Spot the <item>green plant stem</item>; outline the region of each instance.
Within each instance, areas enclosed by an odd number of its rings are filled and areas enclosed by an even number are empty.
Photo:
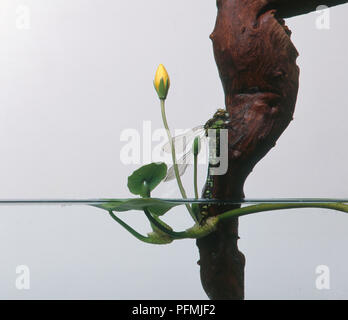
[[[198,165],[198,155],[194,155],[194,186],[195,198],[197,199],[199,198],[198,189],[198,180],[197,176],[198,168],[197,169]]]
[[[162,244],[162,242],[156,241],[155,240],[150,238],[151,237],[146,237],[136,231],[122,220],[115,215],[112,211],[108,211],[111,217],[129,232],[135,237],[139,240],[146,243],[155,244]]]
[[[330,209],[344,212],[348,213],[348,205],[341,203],[291,203],[287,204],[266,204],[254,205],[232,210],[226,212],[218,216],[219,222],[230,218],[243,216],[255,213],[267,211],[282,210],[286,209],[305,208],[317,208]]]
[[[166,116],[165,107],[165,100],[161,98],[161,113],[164,126],[166,130],[169,142],[171,147],[171,151],[173,164],[175,176],[178,184],[179,189],[181,194],[184,199],[187,199],[187,196],[181,180],[177,164],[176,157],[175,147],[173,141],[173,140],[168,124]],[[185,206],[193,219],[196,223],[198,221],[190,205],[186,204]]]
[[[204,225],[199,225],[197,224],[188,230],[181,232],[176,232],[168,229],[158,217],[151,214],[148,210],[144,210],[145,214],[151,223],[170,238],[171,240],[188,239],[197,239],[205,236],[216,230],[217,224],[222,221],[235,217],[238,217],[260,212],[289,209],[302,208],[313,208],[330,209],[348,213],[348,205],[341,203],[299,203],[277,204],[267,204],[253,205],[228,211],[218,216],[209,218]],[[169,242],[160,238],[154,237],[145,237],[136,231],[110,211],[109,212],[110,216],[134,236],[138,239],[146,243],[157,244],[164,244]]]
[[[157,217],[155,217],[146,209],[145,208],[144,212],[149,221],[156,227],[167,235],[174,239],[182,239],[187,237],[187,236],[186,232],[176,232],[171,230],[167,228],[163,225],[161,220]]]

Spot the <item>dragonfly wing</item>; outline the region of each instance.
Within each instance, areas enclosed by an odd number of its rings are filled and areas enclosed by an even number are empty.
[[[185,154],[177,161],[178,171],[180,176],[182,176],[185,172],[189,164],[190,166],[190,160],[193,156],[192,149]],[[169,168],[166,176],[164,180],[164,182],[166,182],[174,180],[176,177],[175,178],[175,173],[174,166],[173,166]]]
[[[204,132],[204,126],[197,126],[187,132],[177,136],[173,137],[173,141],[175,148],[179,154],[185,151],[187,144],[191,142],[196,136],[200,134],[199,132],[200,130]],[[171,153],[171,146],[170,142],[167,142],[162,148],[164,152],[169,153]]]

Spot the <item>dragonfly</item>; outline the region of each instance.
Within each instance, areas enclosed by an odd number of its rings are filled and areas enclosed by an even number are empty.
[[[221,127],[228,122],[229,116],[226,110],[222,109],[218,109],[215,113],[213,117],[207,121],[204,125],[200,125],[193,128],[182,134],[173,137],[173,143],[176,150],[183,154],[177,161],[177,164],[180,177],[185,173],[188,166],[192,163],[193,153],[192,143],[195,138],[199,137],[202,145],[207,143],[208,137],[208,129],[217,129]],[[175,173],[174,166],[171,166],[168,170],[167,174],[163,182],[171,181],[175,179]],[[171,151],[171,145],[168,141],[162,148],[163,152],[170,153]]]

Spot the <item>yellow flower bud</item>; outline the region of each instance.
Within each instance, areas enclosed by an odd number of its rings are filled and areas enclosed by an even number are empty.
[[[160,64],[156,72],[154,82],[154,86],[156,91],[158,95],[161,100],[165,100],[167,96],[169,90],[170,84],[170,80],[167,71],[163,65],[164,64]]]

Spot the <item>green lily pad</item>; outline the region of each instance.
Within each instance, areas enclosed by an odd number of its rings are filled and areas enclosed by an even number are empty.
[[[142,210],[147,209],[152,213],[158,215],[162,215],[174,207],[180,205],[180,203],[171,203],[156,199],[146,198],[145,199],[141,198],[142,199],[131,199],[122,203],[118,204],[114,209],[115,211],[122,212],[133,210],[137,210],[144,211]]]
[[[142,167],[135,171],[134,171],[132,175],[128,177],[128,187],[131,193],[138,195],[142,197],[147,197],[149,192],[155,189],[160,182],[164,179],[167,173],[167,165],[164,163],[152,163]]]
[[[110,202],[107,202],[102,204],[98,204],[92,205],[92,206],[103,209],[109,211],[113,211],[119,205],[125,201],[123,200],[110,200]]]
[[[138,198],[134,199],[111,200],[108,202],[103,204],[93,205],[93,206],[109,211],[113,211],[124,212],[133,210],[142,211],[145,209],[149,210],[152,213],[159,216],[163,215],[167,212],[174,207],[184,204],[179,202],[172,202],[164,201],[159,199],[147,198]]]

